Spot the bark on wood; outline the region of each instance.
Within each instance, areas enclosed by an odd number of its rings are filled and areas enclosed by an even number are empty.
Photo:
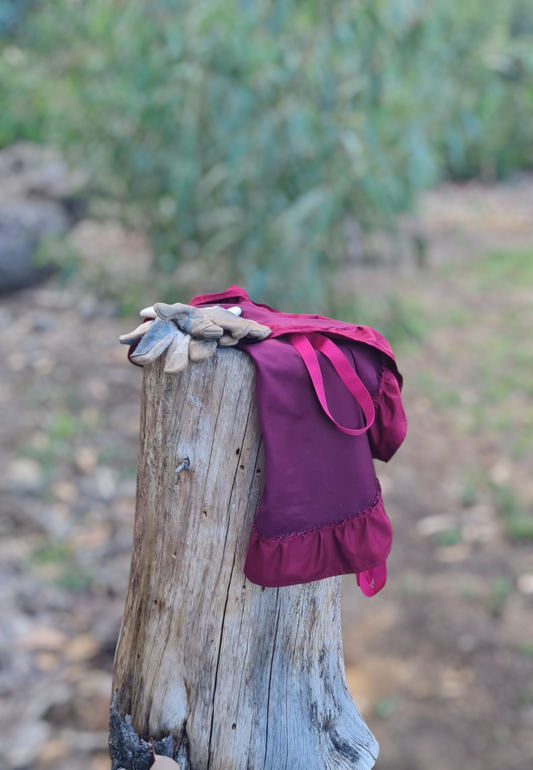
[[[157,739],[156,752],[178,759],[183,770],[365,770],[374,766],[378,746],[353,703],[345,682],[340,629],[339,577],[281,589],[261,588],[245,580],[242,569],[251,526],[262,488],[263,458],[255,401],[253,365],[245,353],[222,349],[208,362],[190,366],[182,376],[164,375],[162,360],[146,367],[144,377],[137,503],[131,571],[124,618],[115,660],[110,745],[114,769],[143,770],[151,765],[149,738]]]

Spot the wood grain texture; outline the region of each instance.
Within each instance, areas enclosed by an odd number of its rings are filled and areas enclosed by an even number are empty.
[[[181,376],[165,375],[163,360],[146,366],[144,375],[137,501],[131,572],[124,619],[115,658],[114,681],[115,727],[111,721],[111,745],[118,728],[116,716],[131,715],[131,729],[146,740],[172,735],[173,753],[193,770],[365,770],[374,766],[378,746],[354,705],[345,682],[342,651],[339,602],[340,578],[333,578],[305,585],[278,589],[258,587],[245,579],[242,570],[251,527],[263,484],[263,453],[255,402],[253,365],[245,353],[225,348],[205,363],[190,366]],[[136,768],[135,758],[121,757],[118,749],[113,757],[113,767]]]

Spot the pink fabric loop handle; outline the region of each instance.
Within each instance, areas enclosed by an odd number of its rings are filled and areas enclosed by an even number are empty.
[[[387,574],[386,569],[386,563],[382,563],[376,567],[365,571],[356,575],[358,584],[363,594],[368,597],[372,597],[376,594],[385,586]]]
[[[375,412],[373,401],[365,386],[340,349],[328,338],[320,334],[312,332],[307,334],[288,334],[289,340],[301,356],[308,371],[321,406],[327,416],[336,426],[343,433],[354,436],[361,435],[368,431],[374,422]],[[360,429],[353,429],[342,426],[335,420],[330,411],[327,402],[322,374],[320,367],[316,350],[320,351],[329,359],[340,378],[362,408],[366,423],[365,427]]]

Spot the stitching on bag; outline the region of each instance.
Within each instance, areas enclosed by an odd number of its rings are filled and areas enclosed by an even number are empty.
[[[372,514],[379,503],[382,502],[380,485],[378,481],[378,488],[375,499],[371,504],[355,514],[341,519],[333,520],[324,524],[321,524],[306,530],[288,533],[283,535],[275,536],[269,536],[259,533],[254,522],[252,529],[259,539],[283,541],[291,539],[298,536],[312,534],[318,531],[322,531],[336,527],[340,525],[347,525]]]
[[[375,390],[371,396],[373,400],[377,399],[382,394],[386,368],[385,361],[382,361],[379,371],[378,376],[378,380],[377,385]]]

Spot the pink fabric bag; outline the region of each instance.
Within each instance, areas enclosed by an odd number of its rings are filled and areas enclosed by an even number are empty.
[[[392,529],[383,504],[372,458],[388,461],[404,440],[407,424],[400,396],[402,380],[387,340],[369,327],[352,325],[319,316],[281,313],[267,306],[253,303],[243,289],[234,285],[224,292],[196,297],[190,303],[196,305],[219,304],[226,307],[239,304],[243,315],[271,328],[271,336],[260,342],[241,341],[238,347],[251,356],[256,368],[256,392],[265,452],[265,486],[251,534],[244,569],[247,578],[258,585],[275,587],[304,583],[336,575],[355,573],[362,591],[368,596],[376,594],[386,583],[386,560],[392,544]]]

